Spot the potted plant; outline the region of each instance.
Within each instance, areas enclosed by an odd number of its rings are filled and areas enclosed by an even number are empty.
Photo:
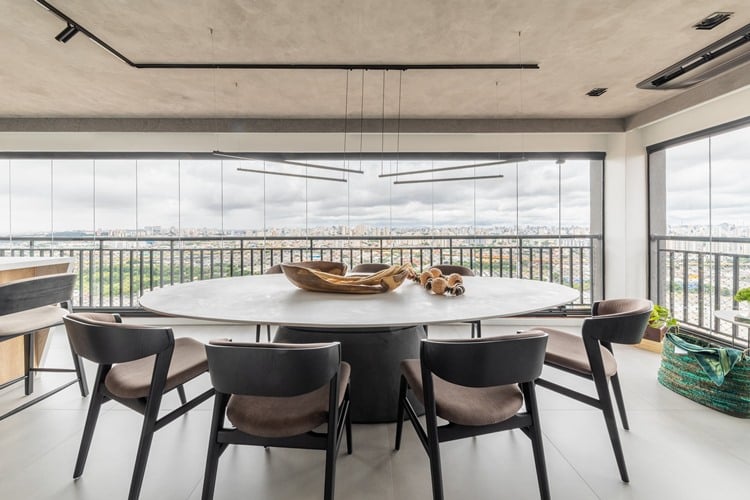
[[[665,334],[670,331],[679,329],[679,323],[671,314],[668,308],[655,303],[651,312],[646,330],[644,334],[644,338],[652,341],[661,342]]]
[[[746,287],[738,290],[734,296],[734,300],[738,303],[739,307],[739,315],[745,317],[750,317],[750,287]]]

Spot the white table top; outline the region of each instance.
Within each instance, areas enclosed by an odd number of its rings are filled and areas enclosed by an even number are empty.
[[[466,294],[461,296],[440,296],[429,293],[416,283],[407,282],[394,291],[380,294],[358,295],[310,292],[298,289],[282,275],[260,275],[199,281],[171,286],[145,293],[140,299],[141,306],[150,311],[171,316],[244,323],[281,324],[291,326],[326,327],[370,327],[407,326],[483,319],[521,314],[566,304],[578,298],[580,292],[569,287],[540,281],[503,278],[473,277],[464,278]]]
[[[60,264],[72,264],[75,260],[71,257],[19,257],[13,256],[11,257],[0,257],[0,271],[4,271]]]
[[[734,319],[741,313],[736,310],[715,310],[714,313],[715,317],[729,322],[736,325],[745,327],[750,328],[750,318],[744,321]]]

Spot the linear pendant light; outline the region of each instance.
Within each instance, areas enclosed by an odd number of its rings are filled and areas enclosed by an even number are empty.
[[[342,179],[319,176],[314,176],[310,175],[289,173],[269,171],[255,169],[251,169],[242,167],[238,167],[237,170],[238,171],[253,173],[265,174],[282,176],[293,177],[308,179],[320,180],[346,183],[348,180],[341,178]]]
[[[505,176],[502,174],[495,175],[478,176],[464,177],[446,178],[430,179],[414,180],[398,181],[394,181],[393,184],[408,184],[425,183],[444,182],[455,181],[472,180],[487,179],[502,178]]]
[[[513,159],[507,159],[490,162],[467,165],[463,165],[439,168],[435,169],[427,169],[411,171],[398,172],[394,173],[380,174],[379,177],[396,177],[404,175],[409,175],[444,171],[464,169],[505,164],[509,163],[524,162],[528,160],[524,158],[515,158]]]
[[[314,168],[340,172],[364,174],[363,171],[315,164],[283,159],[268,159],[260,157],[244,156],[228,154],[217,150],[215,150],[211,153],[215,156],[226,158],[248,161],[265,161],[271,163],[277,163]]]

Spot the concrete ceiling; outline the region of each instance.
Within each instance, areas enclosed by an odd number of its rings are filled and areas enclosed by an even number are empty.
[[[132,69],[79,33],[64,45],[53,38],[66,24],[32,0],[0,0],[0,25],[5,43],[0,44],[0,118],[247,118],[300,119],[399,116],[399,85],[401,119],[625,119],[681,94],[683,90],[657,91],[636,89],[636,83],[750,22],[750,5],[747,0],[702,1],[698,0],[529,0],[356,0],[199,0],[183,1],[129,0],[50,0],[57,8],[135,62],[230,63],[539,63],[540,70],[442,70],[438,71],[226,70]],[[711,31],[696,31],[691,25],[716,10],[736,12],[732,18]],[[584,95],[594,86],[610,89],[597,99]],[[747,64],[731,73],[750,71]]]

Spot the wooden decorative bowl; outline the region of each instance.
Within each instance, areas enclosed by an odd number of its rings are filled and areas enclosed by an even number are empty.
[[[373,274],[352,276],[343,276],[297,264],[281,264],[282,270],[287,279],[296,286],[304,290],[319,292],[359,294],[368,294],[381,293],[396,289],[405,281],[411,270],[410,265],[398,266],[392,266],[385,270]]]

